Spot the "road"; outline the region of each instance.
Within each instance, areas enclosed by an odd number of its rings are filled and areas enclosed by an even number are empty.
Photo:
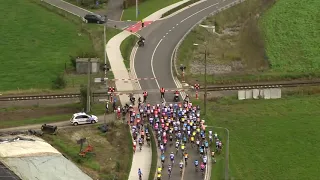
[[[119,29],[122,29],[132,25],[136,23],[135,21],[116,21],[120,19],[121,13],[119,16],[119,2],[121,2],[122,1],[118,1],[112,0],[114,1],[110,1],[111,6],[108,8],[109,16],[113,19],[109,19],[107,23],[107,26],[111,27],[115,27]],[[76,6],[62,0],[43,0],[46,2],[52,5],[62,9],[77,16],[83,17],[87,14],[95,14],[92,12],[87,10]]]
[[[33,125],[20,126],[9,128],[0,129],[0,133],[3,133],[15,131],[23,131],[31,129],[34,130],[41,130],[41,126],[44,124],[31,124]],[[71,124],[69,120],[64,121],[51,123],[47,123],[58,127],[58,129],[72,127],[79,127],[90,126],[91,124],[86,125],[82,125],[74,126]],[[106,118],[106,122],[109,122],[115,120],[115,114],[111,113],[113,114],[107,114],[104,118],[104,116],[105,115],[97,116],[99,121],[98,120],[97,124],[102,124],[104,123],[104,119],[105,117]]]
[[[153,81],[139,81],[140,85],[143,90],[153,89],[160,89],[161,86],[166,89],[178,88],[173,78],[171,57],[175,47],[186,32],[203,18],[223,7],[236,1],[234,0],[208,0],[179,13],[173,17],[155,22],[151,25],[142,30],[139,34],[145,37],[145,46],[137,50],[134,61],[135,70],[138,78],[149,77],[156,77],[157,79]],[[200,174],[194,172],[194,166],[190,164],[196,159],[200,160],[200,157],[195,149],[191,149],[188,145],[189,150],[188,151],[190,157],[189,161],[190,165],[186,167],[182,178],[179,173],[179,169],[176,162],[171,179],[172,180],[182,180],[180,179],[188,180],[203,179]],[[150,103],[161,103],[160,94],[158,95],[151,95],[148,97]],[[166,101],[172,102],[173,94],[166,94]],[[163,174],[163,179],[167,179],[167,163],[165,166],[165,171]],[[174,153],[174,146],[166,151],[166,158],[172,150]]]

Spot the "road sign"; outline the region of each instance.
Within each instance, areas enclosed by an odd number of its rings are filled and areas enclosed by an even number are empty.
[[[109,102],[109,100],[107,99],[99,99],[99,102]]]

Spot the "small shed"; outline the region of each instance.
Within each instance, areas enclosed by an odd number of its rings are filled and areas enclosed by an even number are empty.
[[[88,65],[89,65],[91,66],[91,73],[98,73],[100,69],[99,66],[100,68],[100,60],[99,58],[78,58],[76,60],[76,72],[80,74],[84,74],[88,73]],[[90,59],[91,64],[90,62],[90,64],[88,64],[89,60]]]

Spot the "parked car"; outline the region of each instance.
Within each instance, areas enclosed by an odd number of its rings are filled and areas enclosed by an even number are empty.
[[[94,115],[90,115],[83,112],[79,112],[81,113],[77,113],[73,114],[72,118],[70,119],[70,123],[74,125],[75,126],[79,125],[80,124],[89,124],[89,123],[93,124],[98,122],[98,120],[97,116]]]
[[[88,14],[83,17],[83,21],[86,23],[93,23],[102,24],[106,22],[106,18],[103,16],[96,14]]]

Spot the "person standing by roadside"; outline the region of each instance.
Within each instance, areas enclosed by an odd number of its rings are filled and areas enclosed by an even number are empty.
[[[165,90],[162,86],[160,89],[161,99],[165,98],[164,93],[165,95]]]

